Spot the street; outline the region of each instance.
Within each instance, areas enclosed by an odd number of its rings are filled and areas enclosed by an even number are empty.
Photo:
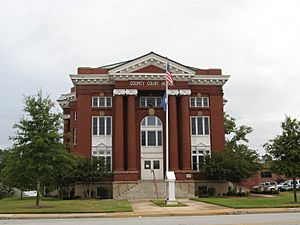
[[[6,220],[0,220],[0,225],[51,225],[55,224],[62,225],[112,225],[116,224],[121,225],[135,225],[139,224],[148,225],[213,225],[238,225],[262,225],[266,224],[271,225],[282,225],[286,224],[291,225],[300,225],[300,213],[277,213],[275,214],[255,214],[233,215],[202,216],[176,217],[150,217],[128,218],[101,218],[79,219],[50,219]]]

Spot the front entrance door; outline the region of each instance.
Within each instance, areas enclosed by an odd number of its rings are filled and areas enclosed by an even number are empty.
[[[162,125],[161,121],[158,117],[154,116],[147,116],[142,120],[141,125],[141,180],[153,180],[155,176],[155,180],[163,180],[163,155],[162,132]]]

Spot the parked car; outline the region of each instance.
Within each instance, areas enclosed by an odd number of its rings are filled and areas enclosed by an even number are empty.
[[[23,197],[36,197],[37,195],[37,191],[24,191],[23,193]]]
[[[278,190],[292,190],[294,188],[293,184],[293,180],[289,180],[284,182],[283,182],[279,184],[278,185]],[[297,189],[300,188],[300,180],[296,180],[296,187]]]
[[[252,189],[258,191],[273,191],[278,190],[277,183],[274,181],[270,182],[266,182],[260,183],[260,184],[253,187]]]

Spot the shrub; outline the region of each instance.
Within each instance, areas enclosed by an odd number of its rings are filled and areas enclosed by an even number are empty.
[[[208,190],[208,196],[214,196],[215,194],[216,189],[213,187],[209,187]]]

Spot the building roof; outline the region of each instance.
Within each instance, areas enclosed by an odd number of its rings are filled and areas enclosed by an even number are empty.
[[[168,58],[160,55],[152,51],[146,54],[130,60],[120,62],[107,65],[101,66],[99,67],[101,68],[109,70],[114,69],[118,67],[131,62],[147,56],[152,54],[165,59],[167,61],[172,62],[195,71],[199,69],[198,68],[184,65]]]

